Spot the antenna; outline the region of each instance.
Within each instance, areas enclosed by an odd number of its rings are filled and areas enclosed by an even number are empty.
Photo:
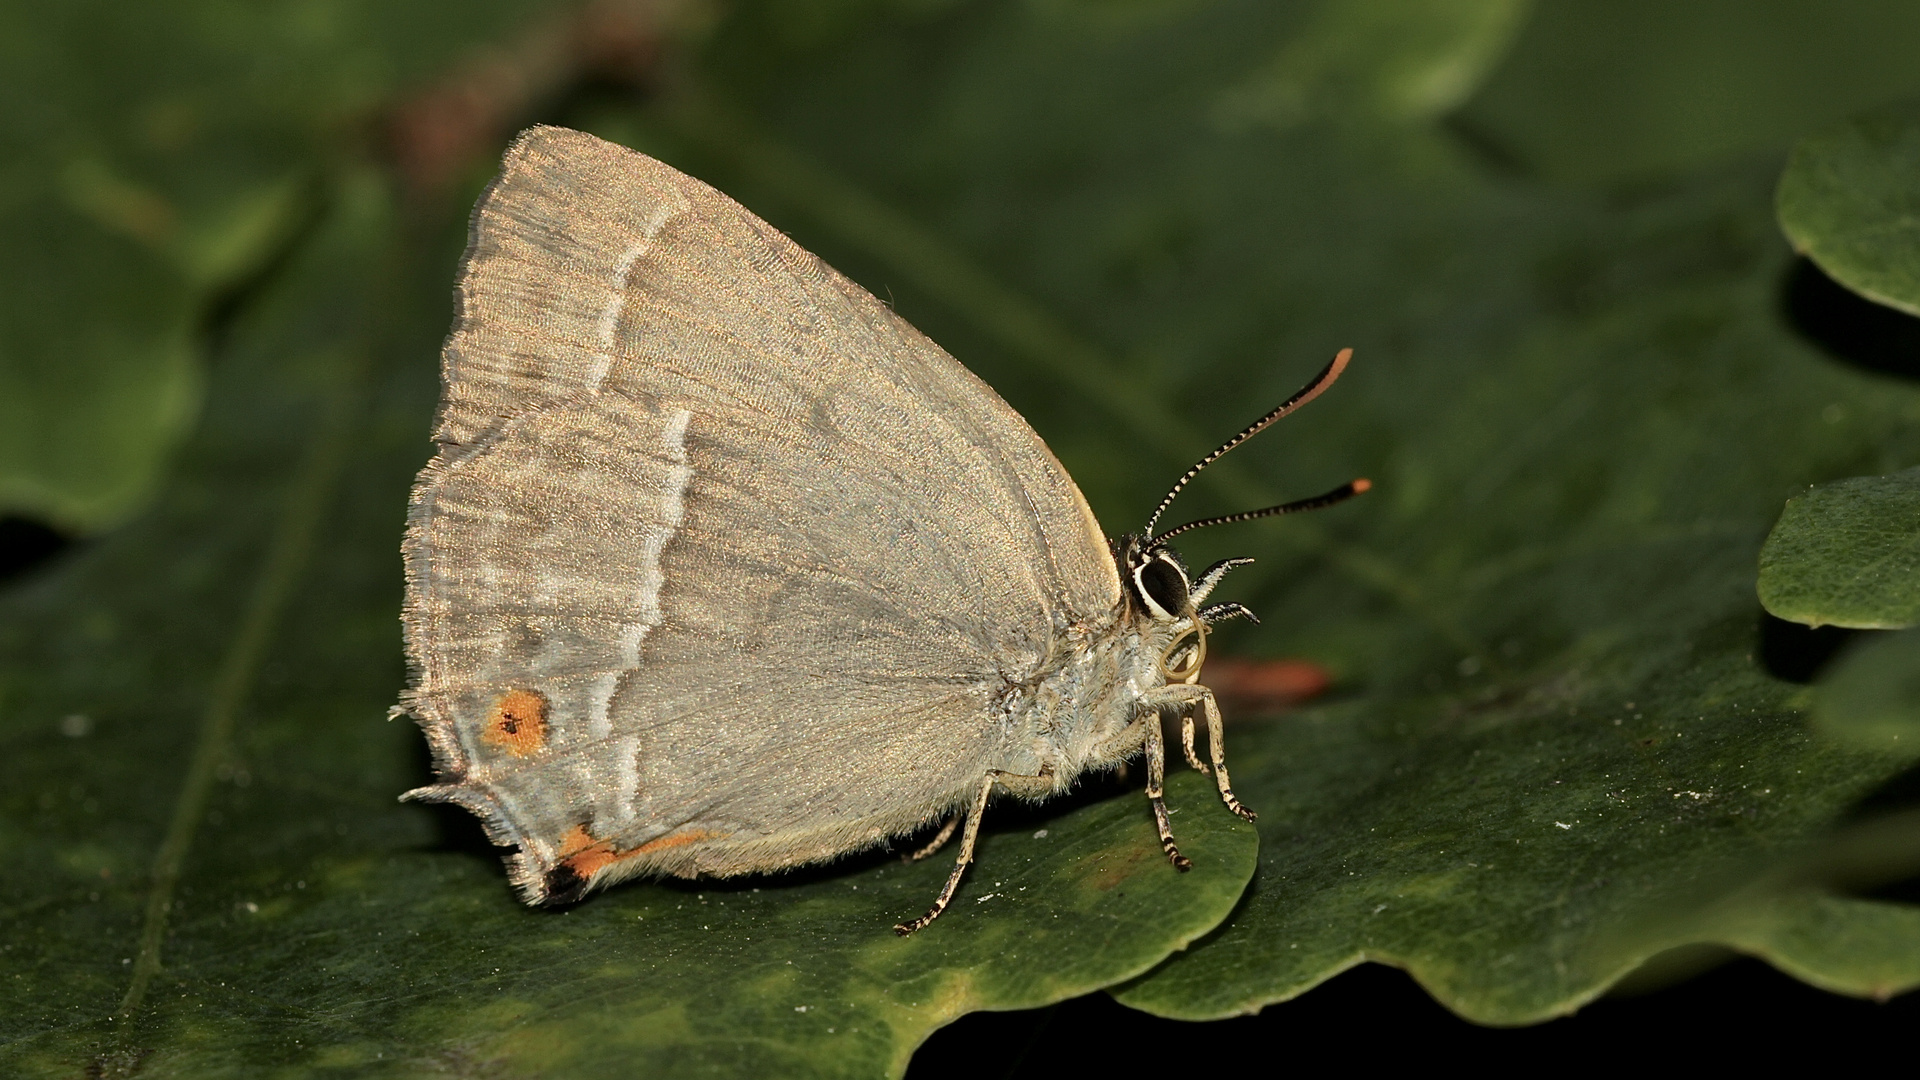
[[[1149,545],[1157,545],[1171,538],[1196,529],[1317,509],[1336,504],[1370,489],[1371,481],[1365,478],[1358,478],[1322,495],[1262,509],[1232,514],[1191,522],[1149,539]]]
[[[1156,508],[1142,532],[1150,538],[1159,518],[1185,486],[1205,468],[1273,423],[1314,399],[1340,376],[1353,354],[1351,347],[1340,350],[1331,362],[1304,387],[1286,401],[1204,457],[1182,475]],[[1312,499],[1247,513],[1252,517],[1263,517],[1329,504]],[[1356,481],[1360,486],[1330,501],[1335,502],[1367,489],[1367,481]],[[1178,532],[1208,524],[1225,523],[1227,517],[1181,527]],[[1246,516],[1232,515],[1230,520],[1247,520]],[[1318,497],[1324,501],[1334,494]]]

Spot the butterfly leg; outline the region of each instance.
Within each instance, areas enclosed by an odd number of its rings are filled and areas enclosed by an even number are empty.
[[[1203,694],[1200,702],[1207,718],[1210,755],[1219,792],[1224,803],[1237,815],[1250,822],[1256,820],[1257,815],[1240,803],[1233,792],[1224,761],[1223,719],[1212,691],[1204,687],[1197,687]]]
[[[1196,707],[1206,715],[1212,771],[1222,800],[1234,813],[1248,821],[1256,820],[1255,813],[1242,805],[1234,794],[1224,762],[1223,719],[1212,691],[1203,685],[1178,684],[1161,687],[1145,700],[1154,707],[1179,707],[1185,710],[1182,733],[1184,742],[1191,728],[1191,711]],[[1149,737],[1149,769],[1153,768],[1152,746],[1158,745],[1157,724]]]
[[[932,839],[923,847],[904,857],[903,861],[910,863],[921,861],[938,852],[951,839],[961,822],[964,814],[956,812],[951,816]]]
[[[1164,742],[1159,715],[1150,712],[1142,721],[1147,724],[1145,747],[1148,778],[1146,793],[1151,805],[1163,850],[1176,869],[1184,872],[1191,869],[1191,861],[1180,853],[1172,835],[1168,811],[1164,799]]]
[[[1207,775],[1210,771],[1208,766],[1200,761],[1195,750],[1195,722],[1191,709],[1181,713],[1181,729],[1182,749],[1186,760],[1190,767],[1203,775]]]
[[[986,776],[970,808],[965,813],[965,824],[960,851],[954,868],[933,905],[925,914],[910,922],[895,925],[894,929],[897,934],[905,936],[925,927],[941,914],[950,903],[972,859],[985,807],[995,785],[1005,775],[997,771],[990,771]]]

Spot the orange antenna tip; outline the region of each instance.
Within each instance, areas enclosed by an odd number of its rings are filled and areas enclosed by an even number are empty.
[[[1356,478],[1351,484],[1352,490],[1356,493],[1363,493],[1371,489],[1372,484],[1369,478]]]

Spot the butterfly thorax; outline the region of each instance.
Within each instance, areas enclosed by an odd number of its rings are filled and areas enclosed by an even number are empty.
[[[1008,752],[999,769],[1016,776],[1045,778],[1046,783],[1008,784],[1020,793],[1039,796],[1067,789],[1082,773],[1114,767],[1139,753],[1147,732],[1141,718],[1155,708],[1147,702],[1151,692],[1174,682],[1197,683],[1204,658],[1207,621],[1196,608],[1185,567],[1171,551],[1129,536],[1114,546],[1125,580],[1124,599],[1112,616],[1096,624],[1070,624],[1035,677],[1009,683],[998,699],[1009,735]]]

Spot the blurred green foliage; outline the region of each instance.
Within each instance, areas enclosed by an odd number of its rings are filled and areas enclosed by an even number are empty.
[[[1845,741],[1894,748],[1920,757],[1920,632],[1907,632],[1874,636],[1850,648],[1823,682],[1814,714],[1824,732]]]
[[[1649,0],[1550,0],[1537,4],[1523,40],[1462,117],[1506,148],[1509,160],[1558,180],[1584,183],[1657,182],[1691,169],[1709,167],[1744,154],[1775,152],[1806,132],[1855,111],[1920,89],[1911,59],[1913,42],[1920,37],[1920,9],[1897,0],[1839,0],[1829,3],[1738,0],[1693,0],[1680,4]]]
[[[183,5],[143,6],[82,0],[57,4],[9,4],[0,9],[0,126],[8,151],[0,161],[0,286],[0,512],[35,516],[73,533],[94,533],[124,520],[153,494],[169,457],[198,414],[203,382],[202,330],[217,308],[289,246],[313,214],[324,178],[402,90],[438,72],[476,42],[498,41],[547,5],[534,0],[441,4],[322,0],[199,0]]]
[[[608,5],[195,4],[162,19],[114,7],[12,12],[2,104],[22,150],[0,165],[0,500],[77,532],[128,522],[0,596],[0,1063],[40,1075],[898,1073],[927,1032],[969,1009],[1026,1007],[1107,986],[1128,1005],[1182,1018],[1263,1007],[1368,959],[1403,967],[1464,1016],[1518,1024],[1570,1011],[1666,951],[1701,942],[1762,956],[1798,977],[1842,993],[1892,994],[1920,983],[1920,909],[1863,890],[1920,870],[1920,830],[1858,815],[1915,761],[1909,634],[1858,642],[1814,687],[1755,599],[1763,541],[1787,499],[1872,492],[1920,463],[1920,387],[1911,360],[1865,370],[1824,350],[1783,303],[1796,247],[1870,294],[1890,146],[1843,116],[1920,88],[1920,16],[1903,4],[1416,4],[1394,19],[1365,2],[843,0],[832,4],[630,5],[659,35],[605,57]],[[898,942],[884,931],[935,888],[941,868],[878,861],[747,883],[636,884],[561,914],[524,911],[466,823],[391,801],[424,771],[418,736],[382,717],[401,681],[396,549],[410,474],[423,462],[451,272],[472,190],[404,198],[365,162],[405,100],[438,78],[499,92],[499,115],[579,125],[664,157],[743,201],[885,298],[1006,395],[1061,454],[1110,532],[1134,527],[1179,468],[1295,386],[1337,348],[1359,358],[1336,390],[1205,476],[1176,513],[1199,516],[1371,477],[1375,493],[1317,518],[1194,534],[1190,561],[1255,554],[1227,584],[1265,620],[1221,634],[1222,649],[1320,662],[1337,677],[1325,701],[1286,717],[1235,716],[1227,734],[1237,784],[1262,817],[1253,832],[1209,806],[1200,777],[1172,778],[1200,871],[1174,876],[1159,861],[1137,791],[991,829],[960,910]],[[1832,573],[1887,519],[1870,498],[1795,517],[1798,583]],[[554,94],[513,96],[539,66],[520,56],[575,50]]]

